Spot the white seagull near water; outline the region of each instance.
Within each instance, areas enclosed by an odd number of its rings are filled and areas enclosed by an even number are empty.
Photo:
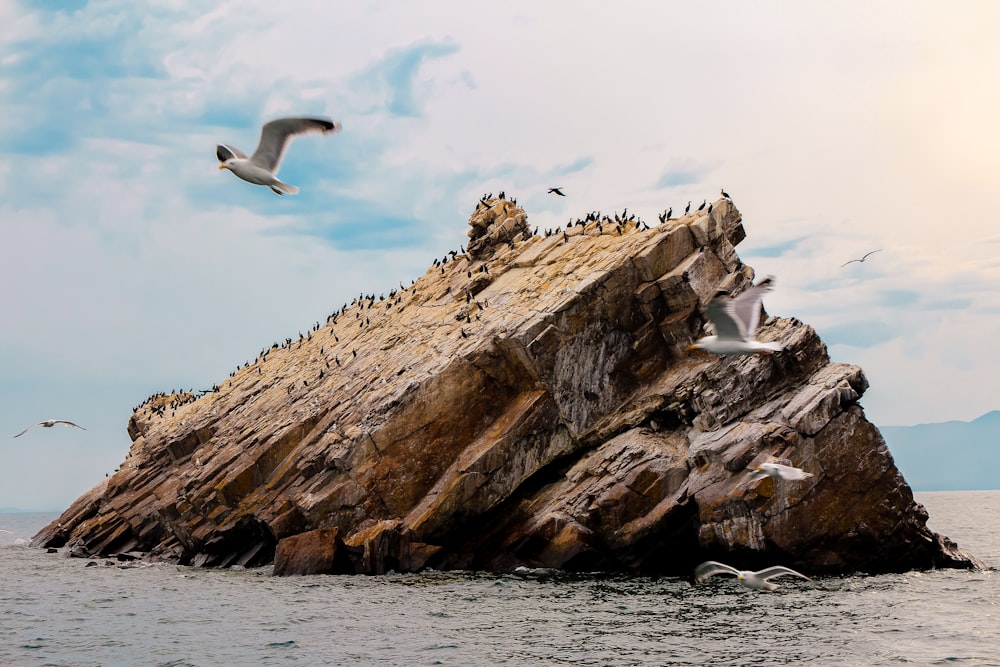
[[[767,462],[759,465],[751,470],[749,481],[755,481],[770,477],[779,480],[790,480],[792,481],[806,479],[814,475],[792,466],[771,462]]]
[[[330,134],[340,131],[342,127],[340,123],[327,118],[297,117],[291,117],[273,120],[263,125],[259,143],[253,155],[249,157],[238,149],[229,145],[218,145],[216,153],[220,163],[219,169],[227,169],[242,180],[255,184],[268,186],[278,195],[299,193],[298,187],[281,182],[276,175],[283,156],[292,138],[301,134],[314,133]]]
[[[775,566],[756,571],[742,571],[725,564],[714,561],[707,561],[697,566],[695,570],[695,584],[699,583],[716,574],[729,574],[737,577],[740,583],[752,589],[770,591],[776,590],[778,586],[768,580],[777,577],[787,575],[795,576],[811,582],[813,580],[806,576],[789,568],[781,566]]]
[[[19,437],[35,426],[41,426],[46,428],[50,428],[57,424],[61,424],[86,430],[85,428],[68,420],[50,419],[29,426],[17,434],[13,436],[14,438]]]
[[[773,276],[769,276],[759,283],[750,287],[735,297],[731,297],[724,291],[718,291],[706,307],[706,314],[714,327],[717,335],[700,338],[689,349],[702,349],[722,355],[770,354],[784,349],[778,342],[758,342],[753,337],[759,323],[763,294],[772,288],[774,281]]]

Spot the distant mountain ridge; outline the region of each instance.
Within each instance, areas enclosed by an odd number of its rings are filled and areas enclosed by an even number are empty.
[[[970,422],[953,421],[905,426],[881,426],[880,430],[898,467],[914,491],[977,490],[1000,489],[1000,410],[993,410]]]

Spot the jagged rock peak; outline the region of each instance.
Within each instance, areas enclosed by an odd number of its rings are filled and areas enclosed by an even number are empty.
[[[119,472],[84,495],[36,536],[35,543],[85,554],[144,553],[148,557],[206,566],[275,564],[276,573],[477,568],[505,572],[519,566],[680,574],[710,558],[748,567],[778,562],[804,572],[895,571],[917,567],[980,565],[978,561],[926,527],[926,516],[858,402],[868,383],[857,366],[832,363],[814,329],[792,318],[767,317],[757,338],[781,342],[784,351],[769,356],[724,358],[687,349],[705,330],[703,306],[719,288],[734,294],[754,278],[733,248],[745,236],[740,213],[728,200],[645,231],[632,221],[612,225],[593,220],[546,236],[523,236],[523,211],[503,200],[472,215],[477,253],[454,254],[389,299],[359,298],[305,336],[276,345],[206,394],[167,411],[152,403],[134,413],[133,446]],[[747,468],[769,459],[784,460],[814,475],[795,484],[748,480]],[[523,241],[500,236],[506,219],[521,227]]]
[[[527,223],[527,214],[513,202],[504,198],[495,197],[478,201],[476,207],[469,220],[470,229],[468,233],[469,240],[468,251],[473,258],[480,259],[488,257],[493,253],[495,247],[500,244],[512,245],[518,241],[525,241],[532,236]]]

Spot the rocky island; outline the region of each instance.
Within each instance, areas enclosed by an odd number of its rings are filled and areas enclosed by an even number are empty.
[[[812,574],[982,565],[926,526],[926,516],[858,402],[868,383],[860,367],[832,362],[814,329],[792,318],[766,318],[757,338],[782,343],[784,351],[766,356],[721,357],[687,348],[705,332],[704,305],[720,288],[734,295],[752,283],[753,273],[734,250],[745,235],[741,214],[729,200],[654,227],[594,216],[552,234],[531,233],[525,212],[509,200],[494,198],[475,207],[467,250],[447,254],[411,285],[382,296],[363,295],[296,338],[272,345],[209,393],[157,395],[135,410],[128,424],[132,448],[120,470],[87,493],[35,537],[34,544],[95,556],[122,554],[200,566],[274,566],[274,573],[378,573],[428,568],[509,571],[519,566],[651,574],[688,574],[696,563],[713,558],[747,567],[781,564]],[[813,473],[802,481],[750,480],[746,469],[773,458]]]

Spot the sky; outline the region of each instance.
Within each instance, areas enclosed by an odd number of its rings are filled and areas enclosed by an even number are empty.
[[[759,274],[778,278],[764,302],[770,314],[797,318],[817,328],[835,360],[863,366],[872,386],[860,401],[874,424],[899,425],[971,419],[1000,406],[994,345],[1000,330],[1000,86],[999,4],[987,1],[689,2],[658,0],[613,3],[577,1],[269,2],[158,1],[0,2],[0,508],[61,510],[119,465],[130,447],[125,427],[132,409],[158,390],[209,388],[274,341],[295,336],[360,293],[381,293],[421,275],[433,259],[466,242],[467,220],[481,194],[504,190],[524,206],[531,226],[554,227],[590,211],[632,210],[653,224],[664,209],[714,199],[724,187],[742,213],[748,236],[737,251]],[[217,169],[216,143],[253,150],[263,121],[285,115],[326,115],[344,124],[341,134],[296,138],[280,170],[281,180],[301,187],[300,195],[281,197]],[[3,435],[48,418],[72,419],[88,429],[35,428],[16,440]],[[842,263],[879,248],[865,263]],[[560,185],[567,198],[545,194]]]

